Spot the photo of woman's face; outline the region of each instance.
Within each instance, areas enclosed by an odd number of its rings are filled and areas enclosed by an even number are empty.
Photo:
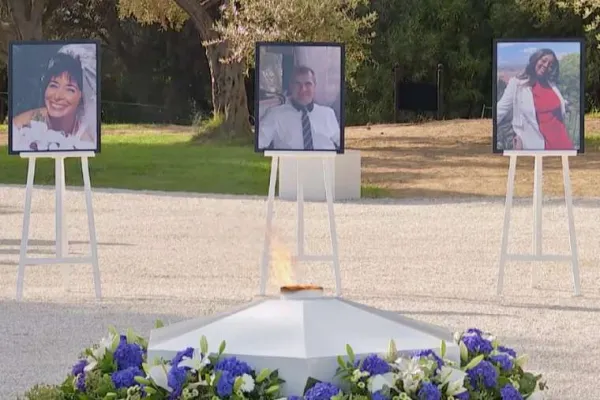
[[[45,104],[48,111],[48,115],[53,118],[61,118],[75,114],[81,101],[82,95],[81,90],[75,81],[71,78],[69,74],[65,72],[59,76],[52,77],[45,91]]]
[[[536,75],[540,77],[548,75],[549,73],[552,69],[554,65],[555,59],[553,55],[551,54],[546,54],[538,60],[535,66],[535,69]]]

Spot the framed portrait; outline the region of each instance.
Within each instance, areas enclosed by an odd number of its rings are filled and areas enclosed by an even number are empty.
[[[257,42],[255,57],[255,105],[254,109],[255,145],[255,152],[274,151],[334,151],[338,153],[344,153],[344,98],[345,76],[345,46],[341,43],[311,42]]]
[[[27,152],[58,152],[89,151],[100,152],[101,137],[100,126],[100,44],[94,40],[71,40],[69,41],[13,41],[9,43],[9,90],[8,131],[9,154],[17,154]]]
[[[585,43],[583,38],[562,38],[560,39],[496,39],[493,46],[493,153],[501,153],[506,150],[543,151],[575,150],[579,153],[584,153],[584,115],[585,111],[584,94]]]

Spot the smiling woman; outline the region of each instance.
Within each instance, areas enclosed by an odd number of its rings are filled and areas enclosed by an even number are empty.
[[[34,42],[12,44],[11,54],[14,58],[11,63],[11,109],[9,125],[10,132],[9,137],[10,153],[49,151],[98,150],[99,134],[97,119],[97,47],[96,43],[71,43],[61,46],[51,42]],[[37,77],[38,87],[34,92],[39,94],[32,107],[19,112],[19,105],[14,99],[22,99],[27,87],[23,82],[31,82],[30,72],[21,66],[26,60],[35,65],[34,54],[31,50],[50,46],[59,48],[44,64],[41,79]],[[22,53],[17,57],[13,56],[14,51]]]

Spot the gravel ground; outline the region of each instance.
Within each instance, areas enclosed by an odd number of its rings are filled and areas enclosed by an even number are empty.
[[[157,317],[168,323],[220,311],[252,299],[258,293],[258,268],[264,232],[265,198],[209,196],[94,190],[94,204],[104,298],[99,304],[94,301],[90,266],[31,266],[26,269],[24,302],[14,302],[24,194],[23,187],[1,186],[0,191],[0,356],[6,361],[0,365],[0,399],[12,399],[37,382],[55,383],[63,379],[81,350],[104,336],[108,326],[132,327],[147,336]],[[577,200],[575,206],[583,297],[573,298],[570,270],[568,263],[507,263],[504,297],[496,299],[495,288],[503,213],[503,199],[370,201],[336,204],[336,210],[344,297],[456,330],[475,326],[495,333],[507,344],[530,355],[529,369],[543,373],[549,381],[549,399],[597,399],[600,362],[597,353],[600,340],[600,263],[597,223],[600,218],[600,200]],[[49,188],[35,188],[29,254],[39,256],[53,252],[54,194]],[[564,205],[555,199],[544,203],[544,250],[551,252],[568,252],[568,235]],[[86,252],[87,228],[83,193],[71,188],[67,193],[70,252],[77,255]],[[326,208],[320,203],[310,203],[305,210],[308,251],[315,253],[326,252],[329,244]],[[529,199],[517,201],[509,251],[528,252],[531,248],[532,212]],[[295,203],[277,201],[275,218],[279,239],[294,249]],[[334,279],[327,264],[307,264],[305,275],[331,292]],[[532,266],[539,283],[531,287]],[[67,285],[60,281],[67,270]],[[271,283],[269,289],[272,294],[277,287]]]

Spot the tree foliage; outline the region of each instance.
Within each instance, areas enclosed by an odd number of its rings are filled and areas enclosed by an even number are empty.
[[[215,29],[219,35],[219,40],[227,43],[231,50],[230,57],[223,62],[243,62],[248,68],[252,67],[254,62],[255,42],[269,41],[342,42],[346,47],[346,67],[348,82],[354,84],[353,76],[361,63],[368,59],[368,47],[374,34],[372,27],[377,17],[376,13],[368,9],[369,0],[331,0],[325,1],[303,0],[241,0],[237,2],[231,2],[221,7],[222,17],[215,25]]]
[[[190,15],[182,9],[175,0],[119,0],[118,3],[119,14],[121,18],[133,17],[141,23],[146,24],[160,23],[164,28],[180,28]]]

